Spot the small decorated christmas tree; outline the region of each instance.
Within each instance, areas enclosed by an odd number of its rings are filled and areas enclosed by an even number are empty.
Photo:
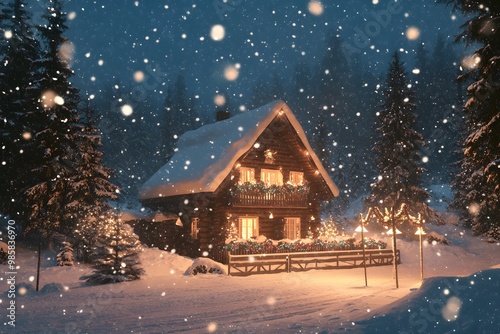
[[[307,238],[312,239],[314,238],[314,234],[311,228],[311,226],[309,226],[308,229],[307,234]]]
[[[235,220],[230,219],[232,220],[229,220],[229,225],[226,230],[226,240],[233,241],[238,240],[239,238],[239,233],[237,225],[235,221]]]
[[[139,254],[142,249],[138,238],[133,232],[132,228],[113,215],[108,221],[98,238],[93,253],[94,270],[92,274],[80,278],[92,284],[103,284],[114,283],[139,279],[144,274],[144,270],[140,267]]]
[[[319,238],[322,239],[329,239],[334,238],[339,235],[339,232],[332,216],[330,216],[327,221],[322,223],[322,225],[319,229]]]
[[[73,266],[74,264],[74,257],[73,253],[74,251],[72,246],[71,243],[64,241],[66,242],[62,242],[61,249],[56,258],[59,266]]]

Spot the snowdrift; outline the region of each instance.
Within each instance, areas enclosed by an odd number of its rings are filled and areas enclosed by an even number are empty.
[[[498,332],[500,325],[500,269],[489,269],[464,277],[436,277],[427,279],[421,287],[406,297],[382,308],[372,318],[356,323],[363,327],[364,331],[372,333],[449,333],[454,332],[469,333],[493,333]]]

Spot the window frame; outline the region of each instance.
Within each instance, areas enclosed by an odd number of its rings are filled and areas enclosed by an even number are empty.
[[[192,218],[191,219],[191,238],[194,240],[198,240],[199,228],[199,224],[200,220],[199,217],[194,217]]]
[[[255,168],[247,167],[240,167],[239,174],[240,172],[239,179],[239,184],[243,184],[247,182],[251,183],[256,182],[255,173]]]
[[[303,185],[304,183],[304,172],[296,171],[290,171],[289,177],[289,181],[294,185],[296,186]],[[297,178],[297,176],[300,180],[300,182],[296,182],[295,178]]]
[[[239,217],[238,220],[238,230],[239,236],[241,239],[248,240],[252,238],[255,238],[259,236],[259,218],[256,216],[247,216],[243,217]],[[252,235],[248,236],[248,221],[252,219]],[[246,226],[247,224],[246,239],[243,234],[244,220],[247,221]]]
[[[261,168],[260,174],[261,178],[261,182],[262,182],[268,186],[274,185],[283,186],[283,174],[281,170],[277,169],[273,169]],[[271,176],[271,174],[276,174],[277,178],[277,183],[271,183],[271,177],[269,177],[269,181],[269,183],[265,174],[265,173],[269,173],[269,176]]]
[[[284,220],[284,237],[285,239],[294,240],[301,239],[302,235],[301,230],[301,221],[300,217],[285,217]],[[290,235],[291,229],[292,228],[294,233],[294,237],[290,239]]]

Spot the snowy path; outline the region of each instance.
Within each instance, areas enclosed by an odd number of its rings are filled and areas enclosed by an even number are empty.
[[[406,296],[411,297],[414,289],[419,287],[418,242],[399,242],[403,263],[400,267],[400,288],[396,290],[391,267],[368,268],[368,287],[364,286],[363,269],[331,270],[316,270],[298,273],[233,277],[218,275],[184,276],[183,272],[191,264],[192,260],[156,250],[148,250],[142,257],[148,275],[140,281],[111,285],[89,287],[80,285],[77,278],[89,270],[85,265],[72,268],[47,267],[42,274],[42,286],[51,282],[57,282],[68,287],[67,291],[28,294],[17,299],[17,333],[175,333],[181,332],[256,333],[308,333],[338,330],[359,332],[358,321],[369,317],[385,306]],[[448,226],[441,228],[440,233],[449,233],[448,238],[453,242],[453,246],[429,245],[424,249],[425,267],[425,277],[438,276],[467,275],[500,263],[500,245],[490,244],[467,235],[460,237],[458,228]],[[21,265],[21,281],[28,282],[30,276],[34,275],[34,257],[24,256],[24,261]]]

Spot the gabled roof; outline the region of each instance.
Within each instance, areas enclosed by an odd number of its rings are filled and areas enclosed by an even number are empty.
[[[203,126],[196,130],[186,132],[178,140],[178,149],[169,162],[158,170],[141,188],[138,196],[142,200],[181,195],[208,192],[214,192],[229,174],[237,161],[248,151],[249,151],[262,133],[276,117],[286,117],[290,122],[326,184],[334,196],[338,196],[338,189],[329,176],[311,147],[300,124],[286,103],[282,101],[275,101],[257,109],[240,114],[225,120]]]

